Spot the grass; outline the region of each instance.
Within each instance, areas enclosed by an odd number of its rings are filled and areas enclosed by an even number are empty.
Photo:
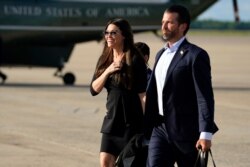
[[[250,30],[215,30],[199,29],[193,29],[191,28],[188,33],[188,35],[207,35],[211,36],[209,35],[216,36],[244,36],[249,37],[250,35]],[[161,36],[161,30],[159,30],[158,29],[157,34]]]

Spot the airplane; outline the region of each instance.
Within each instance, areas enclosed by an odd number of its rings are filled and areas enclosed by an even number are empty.
[[[168,6],[178,3],[187,7],[191,14],[191,18],[194,19],[211,6],[218,0],[0,0],[0,67],[15,67],[19,66],[28,67],[37,67],[56,68],[55,76],[62,78],[65,85],[74,85],[76,78],[72,72],[62,73],[64,66],[69,60],[74,45],[80,42],[86,42],[95,40],[98,41],[102,40],[102,32],[108,20],[119,17],[127,19],[130,23],[135,33],[149,31],[157,33],[161,26],[161,22],[162,14]],[[0,71],[0,76],[3,82],[7,79],[7,75]],[[233,0],[236,14],[238,9],[236,0]]]

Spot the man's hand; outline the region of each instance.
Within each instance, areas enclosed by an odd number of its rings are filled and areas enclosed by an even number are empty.
[[[212,144],[211,145],[211,140],[201,139],[199,139],[196,144],[196,148],[199,149],[200,149],[204,152],[209,150],[210,149]]]

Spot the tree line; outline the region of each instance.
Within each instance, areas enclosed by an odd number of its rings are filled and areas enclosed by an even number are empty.
[[[196,20],[192,22],[190,26],[193,29],[199,29],[218,30],[250,30],[250,22],[232,22],[222,21],[208,20],[204,20],[200,21]]]

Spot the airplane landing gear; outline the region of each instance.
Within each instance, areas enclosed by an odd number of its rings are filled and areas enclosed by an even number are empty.
[[[69,72],[67,73],[63,76],[63,80],[65,85],[73,85],[75,82],[75,75],[73,73]]]
[[[76,79],[74,74],[70,72],[68,72],[63,75],[61,71],[61,69],[57,69],[59,70],[55,72],[54,76],[56,76],[62,78],[63,81],[65,85],[74,85]]]
[[[0,77],[2,80],[2,85],[4,83],[7,78],[7,74],[6,76],[3,72],[0,71]]]

